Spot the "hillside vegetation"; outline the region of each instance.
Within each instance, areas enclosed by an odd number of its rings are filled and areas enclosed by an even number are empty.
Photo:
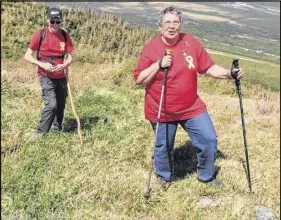
[[[96,15],[89,10],[83,12],[79,8],[63,9],[64,19],[63,27],[69,32],[73,40],[76,50],[74,54],[74,63],[105,64],[115,64],[123,62],[125,66],[123,69],[127,70],[135,65],[138,56],[146,42],[157,34],[144,27],[133,27],[119,18],[109,14]],[[37,30],[46,26],[46,7],[41,4],[31,3],[4,3],[1,9],[2,14],[1,19],[2,28],[1,35],[1,43],[2,59],[18,60],[22,58],[26,50],[31,39],[32,34]],[[278,66],[271,68],[268,62],[256,64],[251,62],[246,62],[241,64],[244,69],[250,70],[248,76],[245,81],[255,84],[259,84],[266,89],[276,91],[280,91],[280,69]],[[214,56],[215,60],[228,69],[231,64],[231,59],[226,59],[222,56]],[[129,76],[123,71],[116,70],[113,77],[117,79],[124,75]],[[130,74],[132,72],[126,71]]]
[[[103,63],[119,62],[140,52],[146,41],[153,36],[146,28],[133,28],[127,23],[122,20],[122,19],[109,14],[103,14],[99,15],[93,14],[91,10],[84,12],[75,8],[69,10],[63,9],[63,16],[64,22],[63,27],[68,31],[72,38],[77,51],[79,52],[75,54],[75,62],[86,62],[94,64]],[[21,58],[26,50],[31,39],[32,34],[37,30],[46,26],[46,7],[40,4],[30,3],[4,3],[1,9],[2,17],[1,15],[2,30],[1,34],[2,50],[2,58],[17,59]]]
[[[189,174],[187,178],[174,182],[167,192],[162,191],[156,181],[155,175],[152,176],[151,201],[144,201],[143,195],[147,181],[151,154],[154,138],[150,124],[144,119],[143,110],[144,87],[135,85],[132,74],[137,59],[137,55],[145,43],[152,35],[144,29],[131,27],[120,19],[104,14],[100,17],[87,12],[83,14],[71,8],[72,12],[64,11],[66,20],[74,20],[71,27],[68,21],[65,25],[72,36],[76,48],[74,61],[70,68],[69,78],[74,101],[78,115],[85,120],[82,146],[76,132],[50,133],[33,141],[28,138],[28,134],[33,131],[39,121],[42,103],[40,86],[36,77],[34,66],[22,60],[32,33],[45,24],[45,8],[35,3],[2,3],[2,26],[1,41],[2,45],[1,74],[1,185],[1,219],[107,219],[130,220],[134,219],[151,220],[189,219],[193,220],[234,219],[255,219],[255,206],[260,205],[269,208],[278,220],[280,216],[280,89],[277,83],[280,78],[280,70],[269,63],[259,63],[241,59],[240,64],[248,75],[241,81],[252,182],[253,194],[248,193],[246,176],[241,160],[245,158],[244,151],[239,102],[233,82],[226,80],[214,80],[203,75],[199,77],[199,94],[206,104],[217,131],[219,156],[215,165],[221,168],[218,177],[226,184],[222,188],[216,189],[197,181],[195,172]],[[186,133],[179,126],[175,143],[175,171],[179,174],[185,174],[194,166],[195,152]],[[86,30],[87,19],[92,19],[93,24],[98,24],[116,31],[116,50],[107,50],[89,39],[94,39],[104,45],[108,45],[104,37],[110,35],[110,29],[97,31],[88,36]],[[217,63],[228,68],[232,61],[231,57],[220,55],[212,55]],[[203,208],[198,205],[199,200],[205,196],[220,202],[216,205]],[[65,112],[64,129],[74,117],[68,100]],[[122,39],[129,42],[127,47],[128,55],[120,45]],[[89,21],[88,26],[96,27]],[[31,14],[31,22],[27,19]],[[273,92],[272,85],[276,86]]]
[[[239,27],[239,26],[234,29],[229,28],[228,24],[223,22],[215,23],[217,22],[211,22],[205,21],[200,24],[200,28],[191,24],[183,30],[191,33],[200,38],[205,47],[215,50],[226,52],[230,52],[239,56],[244,56],[251,57],[257,59],[268,61],[280,64],[280,40],[276,40],[272,41],[269,36],[270,34],[275,35],[271,37],[277,38],[274,33],[267,32],[252,28],[246,32],[251,32],[251,36],[257,36],[262,33],[264,36],[268,35],[267,38],[255,37],[257,38],[247,38],[239,35],[239,33],[245,33],[246,27]]]

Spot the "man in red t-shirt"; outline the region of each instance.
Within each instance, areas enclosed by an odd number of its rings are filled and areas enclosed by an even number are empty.
[[[35,131],[34,134],[42,134],[48,132],[53,125],[54,131],[60,131],[62,128],[67,92],[67,81],[66,77],[67,73],[67,69],[72,60],[71,54],[74,49],[71,38],[68,33],[61,29],[60,28],[62,20],[62,13],[60,9],[56,8],[49,8],[47,12],[47,18],[48,26],[44,29],[36,31],[33,36],[30,45],[25,54],[24,59],[38,66],[37,73],[40,79],[40,83],[42,90],[42,95],[45,105],[44,109],[42,111],[40,122]],[[35,51],[37,51],[37,59],[32,56]],[[41,35],[44,36],[40,46],[40,39]]]
[[[196,38],[190,34],[180,33],[183,22],[182,13],[175,7],[170,6],[161,12],[159,20],[159,28],[161,33],[145,45],[138,62],[134,71],[134,78],[137,84],[146,85],[145,102],[144,108],[145,114],[145,118],[150,121],[155,132],[157,124],[160,99],[162,91],[162,82],[164,75],[164,69],[168,68],[167,79],[164,92],[157,133],[155,142],[154,163],[157,177],[164,189],[168,187],[173,178],[171,158],[178,123],[188,132],[192,142],[198,149],[197,160],[198,158],[197,171],[198,179],[203,182],[208,182],[215,186],[222,186],[221,182],[215,179],[216,174],[214,162],[216,158],[217,144],[216,133],[212,122],[207,111],[206,106],[197,93],[197,73],[206,74],[214,78],[223,79],[232,79],[234,75],[239,79],[243,78],[244,72],[241,68],[239,69],[228,70],[216,65],[207,52]],[[170,50],[172,54],[164,56],[166,49]]]

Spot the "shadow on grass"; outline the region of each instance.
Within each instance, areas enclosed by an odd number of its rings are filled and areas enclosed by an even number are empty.
[[[109,121],[108,120],[107,118],[102,118],[98,116],[85,116],[81,118],[79,118],[80,122],[81,130],[90,130],[99,120],[103,120],[104,125],[105,124]],[[64,121],[63,132],[69,133],[73,133],[73,132],[77,131],[77,120],[74,118],[66,118]]]
[[[191,174],[196,172],[197,166],[197,148],[193,146],[192,142],[189,140],[182,145],[175,149],[174,154],[174,176],[175,180],[179,180],[187,178]],[[219,158],[226,159],[226,157],[222,152],[218,150],[217,153],[217,158]],[[220,167],[216,167],[216,175],[219,173]]]

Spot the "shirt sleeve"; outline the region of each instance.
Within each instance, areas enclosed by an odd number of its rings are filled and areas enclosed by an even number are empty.
[[[39,46],[39,43],[41,34],[41,30],[39,30],[35,32],[32,37],[31,41],[29,45],[29,48],[34,51],[38,51],[37,50]]]
[[[215,62],[211,57],[205,48],[204,48],[199,40],[195,38],[196,51],[198,63],[198,72],[202,74],[202,73],[206,73],[208,69],[214,65],[215,65]]]
[[[66,44],[66,53],[70,53],[74,51],[74,47],[72,41],[68,32],[66,32],[67,41]]]
[[[138,62],[134,71],[134,78],[136,81],[140,73],[141,72],[149,67],[152,63],[152,62],[149,58],[148,53],[149,55],[149,44],[146,44],[143,50],[140,55],[140,58],[139,56]]]

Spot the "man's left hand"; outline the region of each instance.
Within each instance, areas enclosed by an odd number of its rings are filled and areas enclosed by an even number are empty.
[[[55,72],[60,71],[65,69],[67,67],[63,64],[57,64],[57,65],[53,67],[52,71]]]

